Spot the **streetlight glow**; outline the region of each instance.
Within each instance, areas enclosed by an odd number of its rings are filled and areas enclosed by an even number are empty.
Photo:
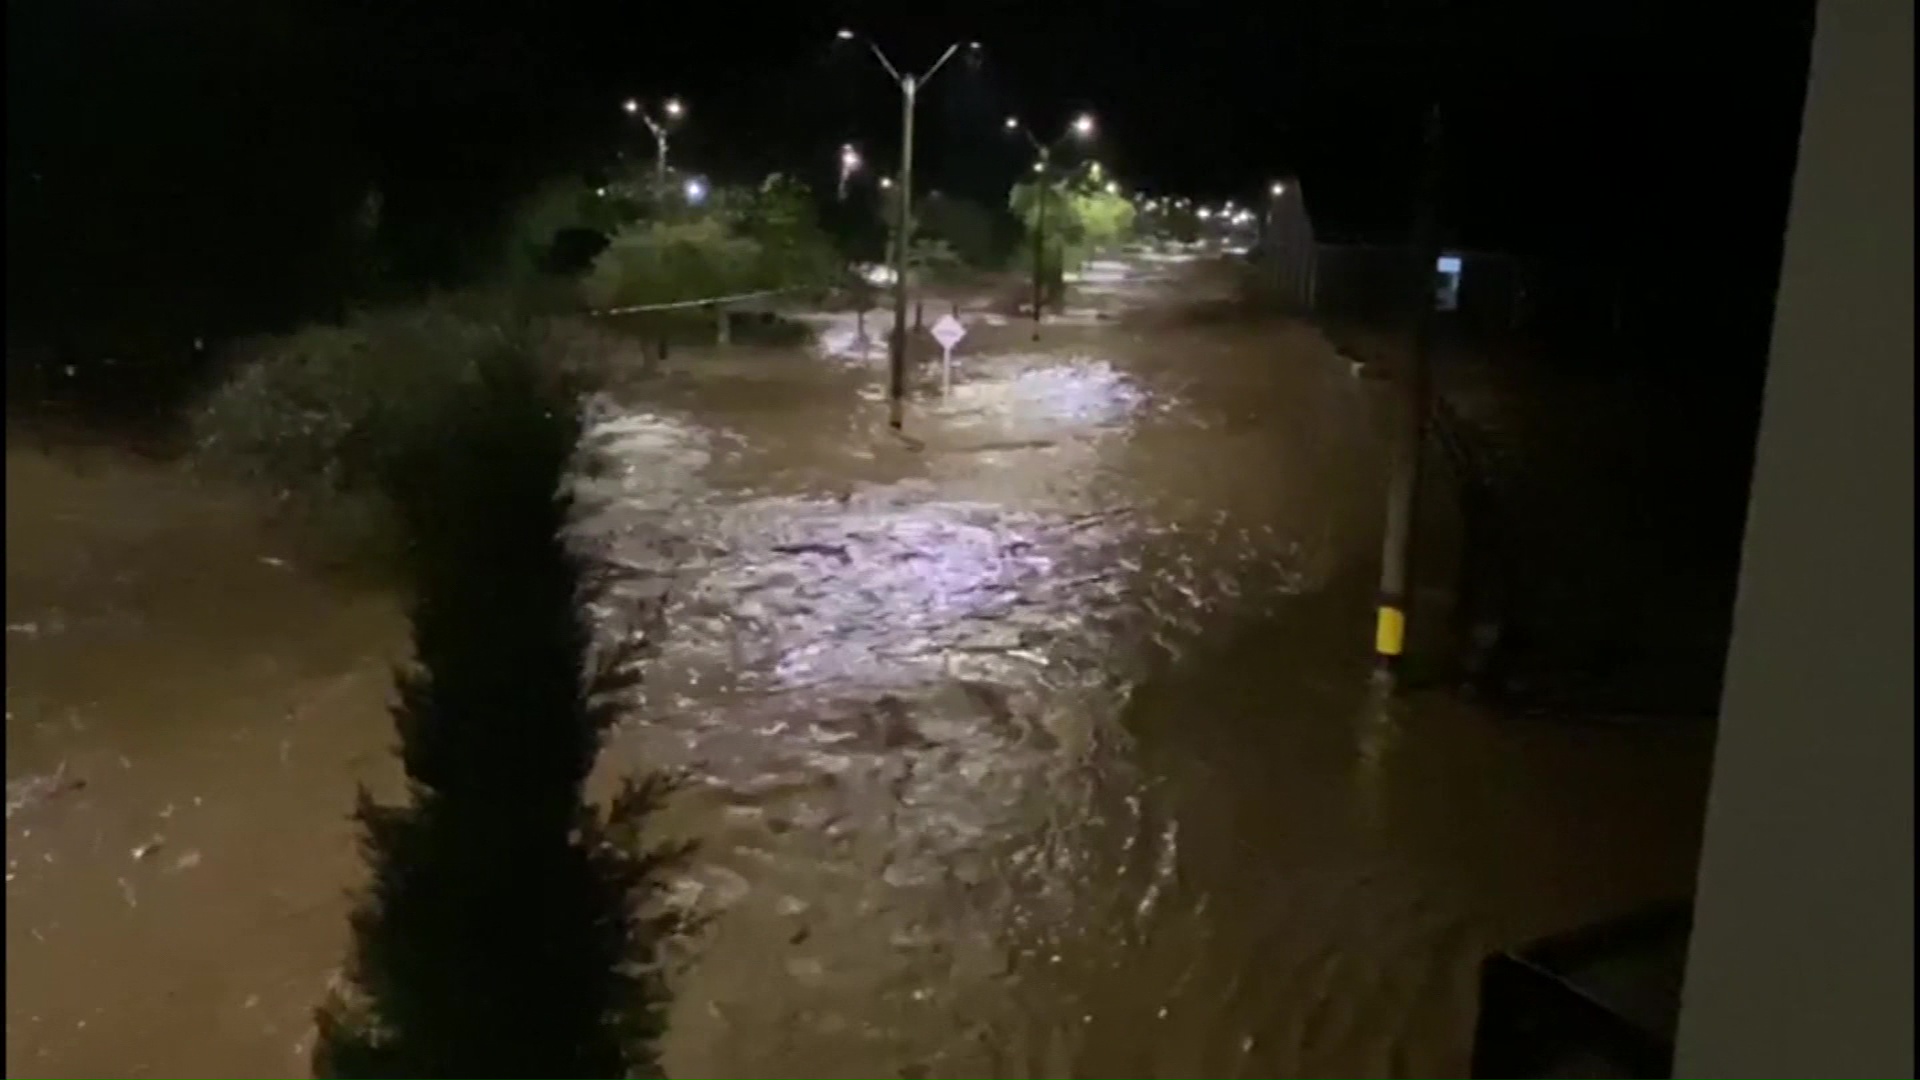
[[[1095,121],[1092,115],[1088,113],[1081,113],[1074,121],[1072,127],[1073,133],[1082,138],[1090,137],[1095,132]]]
[[[890,177],[882,177],[879,182],[879,186],[883,189],[891,189],[894,185],[894,180]]]
[[[1011,131],[1019,129],[1020,123],[1017,117],[1012,116],[1008,116],[1004,122],[1005,129]]]
[[[683,104],[678,98],[668,98],[663,106],[665,114],[670,118],[678,119],[686,112]]]
[[[1274,197],[1279,197],[1285,194],[1286,186],[1283,182],[1275,181],[1270,188],[1270,194]]]
[[[698,204],[703,201],[707,193],[706,185],[700,180],[696,178],[687,180],[684,187],[685,195],[689,203]]]
[[[855,36],[854,32],[850,29],[843,28],[837,31],[836,36],[837,40],[848,41],[853,40]]]
[[[629,114],[636,114],[639,110],[639,103],[634,98],[628,98],[623,103],[623,110]]]

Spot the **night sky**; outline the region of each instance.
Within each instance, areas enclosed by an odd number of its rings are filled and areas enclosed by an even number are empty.
[[[1552,3],[1368,0],[1222,5],[1075,3],[769,5],[301,0],[8,0],[9,257],[86,263],[132,245],[146,254],[124,269],[132,293],[160,266],[175,289],[220,291],[237,278],[265,290],[329,238],[372,186],[384,193],[390,218],[442,238],[464,236],[542,178],[603,164],[616,149],[650,155],[650,143],[617,109],[621,97],[682,95],[691,111],[675,160],[725,181],[779,168],[829,184],[835,147],[854,139],[877,164],[896,160],[899,97],[870,55],[833,40],[842,24],[872,35],[902,68],[925,68],[951,40],[982,42],[979,62],[949,65],[923,97],[918,163],[926,186],[999,203],[1024,158],[998,125],[1009,111],[1055,131],[1083,107],[1102,121],[1097,156],[1127,183],[1153,192],[1254,200],[1274,175],[1299,175],[1318,225],[1327,236],[1391,239],[1411,216],[1421,117],[1437,99],[1447,120],[1442,222],[1457,243],[1537,253],[1748,261],[1777,247],[1796,137],[1812,3]]]

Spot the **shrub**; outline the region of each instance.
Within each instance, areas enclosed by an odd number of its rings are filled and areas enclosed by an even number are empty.
[[[604,736],[635,683],[635,635],[620,634],[618,647],[595,650],[586,559],[565,540],[574,506],[565,484],[582,425],[568,379],[555,379],[527,344],[485,342],[455,387],[441,394],[381,464],[380,486],[394,499],[408,540],[415,662],[400,678],[393,713],[410,797],[404,805],[378,805],[362,790],[357,815],[373,880],[351,917],[355,937],[344,977],[318,1012],[315,1070],[321,1076],[621,1076],[657,1074],[654,1052],[665,991],[657,961],[660,945],[684,928],[661,894],[661,874],[680,851],[644,849],[639,839],[645,817],[664,790],[659,782],[630,782],[603,812],[583,803],[583,787]]]
[[[524,355],[554,396],[595,387],[607,366],[621,361],[631,346],[580,321],[530,317],[497,294],[442,297],[430,304],[359,314],[340,325],[317,325],[253,343],[192,418],[193,442],[203,463],[267,487],[334,552],[386,563],[400,545],[396,482],[415,447],[442,437],[448,414],[470,399],[488,362]]]
[[[631,226],[617,234],[595,260],[583,286],[589,306],[600,309],[691,300],[746,292],[758,287],[763,250],[757,241],[735,234],[724,221],[714,216],[694,220],[649,222]]]

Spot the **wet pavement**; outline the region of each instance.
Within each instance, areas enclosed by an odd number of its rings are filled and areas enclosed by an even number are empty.
[[[937,356],[921,364],[905,440],[886,431],[880,351],[857,339],[852,315],[822,315],[811,355],[741,348],[719,357],[688,353],[602,402],[581,487],[597,507],[580,527],[645,573],[607,603],[609,633],[638,591],[669,601],[643,708],[610,744],[600,780],[639,766],[685,768],[694,779],[660,824],[703,845],[682,894],[716,916],[679,973],[665,1062],[672,1075],[1459,1075],[1465,1061],[1481,954],[1686,889],[1693,873],[1707,745],[1697,730],[1510,723],[1436,696],[1379,702],[1365,679],[1382,471],[1372,393],[1312,330],[1234,316],[1217,267],[1137,260],[1095,268],[1036,344],[1028,323],[970,311],[951,394],[940,394]],[[306,1016],[344,946],[342,890],[357,877],[346,813],[356,779],[385,777],[384,669],[401,637],[387,605],[260,560],[270,543],[218,492],[171,492],[152,478],[81,474],[8,456],[8,1073],[290,1075],[301,1068]]]

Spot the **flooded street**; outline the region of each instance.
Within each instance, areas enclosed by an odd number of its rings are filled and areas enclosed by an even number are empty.
[[[605,402],[579,486],[596,507],[580,528],[643,573],[607,603],[609,633],[639,592],[668,599],[643,708],[607,747],[601,779],[646,766],[684,769],[692,779],[661,825],[702,844],[682,892],[715,917],[679,973],[664,1062],[671,1075],[1462,1075],[1471,1031],[1475,968],[1484,952],[1690,888],[1709,745],[1703,731],[1502,721],[1437,694],[1378,701],[1367,682],[1383,484],[1376,385],[1360,381],[1311,329],[1229,316],[1224,275],[1183,263],[1095,264],[1069,312],[1032,341],[1029,324],[970,312],[950,394],[941,395],[937,355],[924,365],[903,441],[885,429],[883,354],[856,339],[852,316],[822,316],[811,356],[754,350],[687,358]],[[322,580],[282,557],[247,499],[110,457],[79,465],[25,449],[8,455],[8,1074],[304,1076],[308,1016],[346,944],[344,893],[359,875],[347,814],[357,782],[390,783],[384,696],[405,633],[390,600]]]

